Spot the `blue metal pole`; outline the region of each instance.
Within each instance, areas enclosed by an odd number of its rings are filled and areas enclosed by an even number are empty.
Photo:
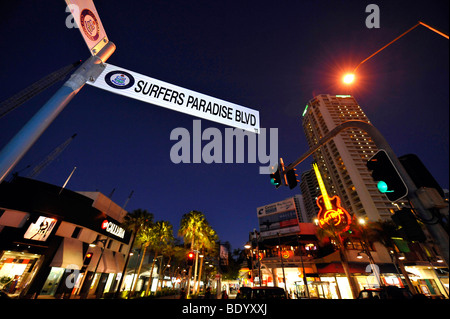
[[[74,97],[77,92],[66,86],[62,86],[53,96],[13,138],[3,149],[0,155],[0,181],[2,181],[11,171],[24,155],[40,136],[44,131],[69,102]]]
[[[85,84],[89,80],[93,81],[99,76],[104,69],[104,63],[115,50],[115,45],[110,41],[97,55],[92,56],[81,65],[64,84],[42,107],[25,125],[0,152],[0,184],[46,129]]]

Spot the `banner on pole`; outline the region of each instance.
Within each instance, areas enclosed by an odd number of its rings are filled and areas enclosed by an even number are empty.
[[[66,3],[70,10],[74,19],[92,55],[96,55],[108,42],[108,39],[94,4],[92,0],[65,0]]]
[[[165,82],[119,67],[109,64],[107,64],[105,69],[95,82],[86,82],[93,86],[118,94],[149,103],[198,117],[256,133],[260,131],[259,111],[248,108],[187,89]]]

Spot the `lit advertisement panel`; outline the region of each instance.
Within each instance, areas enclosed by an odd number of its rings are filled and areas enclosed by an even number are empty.
[[[273,236],[278,234],[285,234],[299,232],[300,230],[293,198],[288,198],[288,199],[278,202],[260,207],[257,208],[257,212],[260,232],[262,237]]]
[[[41,241],[46,241],[51,233],[57,221],[56,219],[40,216],[36,222],[37,223],[32,223],[28,228],[24,235],[24,238],[27,239]]]

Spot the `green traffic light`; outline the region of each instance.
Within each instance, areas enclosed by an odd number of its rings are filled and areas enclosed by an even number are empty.
[[[392,190],[388,190],[388,186],[385,181],[380,181],[377,183],[377,187],[380,192],[383,193],[393,192]]]

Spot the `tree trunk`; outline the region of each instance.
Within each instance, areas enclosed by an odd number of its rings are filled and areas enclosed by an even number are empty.
[[[158,290],[158,286],[161,286],[161,290],[162,288],[162,283],[164,278],[164,274],[168,266],[166,265],[169,265],[171,261],[172,257],[173,256],[169,256],[169,258],[167,262],[165,267],[164,267],[161,272],[160,270],[160,275],[158,281],[157,288]],[[161,275],[162,273],[162,277]]]
[[[339,252],[341,261],[345,274],[348,279],[349,284],[351,289],[352,297],[353,299],[357,298],[359,291],[354,280],[354,279],[351,274],[344,246],[344,244],[339,234],[338,236],[336,236],[339,241]]]
[[[199,291],[199,287],[201,282],[201,276],[202,272],[203,260],[205,258],[201,258],[199,272],[198,279],[198,283],[197,292]]]
[[[192,273],[192,266],[189,266],[188,278],[187,285],[187,289],[186,296],[188,297],[190,294],[190,281]],[[191,244],[191,248],[190,248],[192,252],[194,245],[194,236],[192,236]]]
[[[197,273],[198,265],[198,250],[195,255],[196,257],[195,261],[194,276],[193,295],[194,294],[196,294],[198,289],[197,283],[198,283]]]
[[[144,246],[143,249],[142,257],[140,262],[138,270],[136,275],[136,279],[134,283],[133,287],[130,293],[133,294],[134,294],[139,277],[142,266],[144,260],[147,247],[148,246]]]
[[[149,282],[147,284],[146,293],[145,291],[145,296],[147,296],[151,288],[152,282],[152,275],[154,267],[156,261],[155,260],[157,256],[158,251],[155,251],[155,256],[152,261],[152,265],[149,277]]]
[[[394,248],[394,257],[397,261],[397,264],[400,270],[404,277],[408,287],[411,293],[415,295],[417,292],[412,283],[404,266],[403,261],[398,258],[399,257],[398,253],[397,253]]]

